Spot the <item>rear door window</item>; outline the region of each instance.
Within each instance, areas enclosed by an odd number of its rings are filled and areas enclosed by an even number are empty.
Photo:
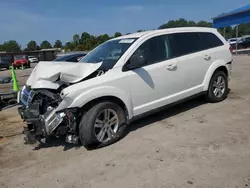
[[[187,33],[179,33],[169,34],[168,36],[171,48],[171,54],[172,58],[181,56],[197,52],[202,50],[200,40],[197,34],[195,33],[189,32],[185,32]]]
[[[201,41],[202,47],[203,51],[204,50],[216,47],[223,46],[223,43],[215,34],[206,32],[199,32],[197,33],[199,36]]]

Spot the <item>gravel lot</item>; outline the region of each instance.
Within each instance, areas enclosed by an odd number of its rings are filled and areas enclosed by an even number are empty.
[[[15,108],[0,112],[0,131],[11,125],[9,131],[10,137],[0,139],[0,187],[15,187],[32,188],[36,187],[55,188],[74,188],[78,187],[85,188],[116,188],[120,187],[131,188],[139,187],[166,188],[200,187],[229,188],[240,188],[250,186],[250,83],[250,56],[240,56],[235,58],[233,70],[233,77],[230,83],[231,92],[225,101],[215,104],[204,104],[203,99],[196,99],[166,110],[135,122],[131,125],[125,138],[115,144],[98,150],[88,151],[83,147],[72,145],[67,145],[59,140],[52,145],[41,146],[23,145],[22,135],[11,134],[11,130],[19,130],[23,124],[17,115]],[[17,129],[13,129],[15,125]]]

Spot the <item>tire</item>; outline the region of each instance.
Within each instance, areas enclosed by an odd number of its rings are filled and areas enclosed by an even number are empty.
[[[25,67],[27,68],[31,68],[31,65],[30,60]]]
[[[206,95],[206,99],[208,102],[215,103],[220,102],[227,98],[227,96],[229,91],[228,86],[228,80],[226,74],[222,71],[216,71],[213,75],[210,81],[209,87]],[[219,77],[224,80],[224,87],[222,86],[223,84],[221,83],[219,87],[219,85],[215,86],[214,87],[214,83],[216,85],[218,82]],[[215,90],[216,86],[217,88],[217,93]],[[224,90],[222,89],[223,87],[224,89]],[[221,92],[218,91],[222,90],[221,91]]]
[[[126,120],[124,111],[120,106],[115,103],[107,101],[105,102],[101,102],[95,105],[88,110],[82,117],[79,127],[79,135],[82,145],[88,149],[93,149],[109,145],[119,140],[124,135],[126,126]],[[100,134],[101,135],[102,128],[105,129],[105,125],[101,125],[101,128],[96,128],[95,123],[99,117],[100,119],[103,114],[105,110],[106,112],[109,108],[110,114],[114,112],[116,113],[116,118],[118,118],[118,122],[115,124],[119,126],[118,127],[115,133],[116,134],[111,136],[113,137],[109,139],[104,141],[100,141],[101,138],[98,139],[98,135]],[[108,137],[108,132],[104,134]],[[98,130],[100,130],[99,134],[98,134]],[[109,117],[115,117],[113,116],[109,115],[111,116]]]

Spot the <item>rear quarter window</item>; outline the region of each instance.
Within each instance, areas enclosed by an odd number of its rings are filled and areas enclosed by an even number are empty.
[[[204,50],[217,47],[225,45],[223,43],[215,34],[207,32],[198,32],[200,33],[196,33],[199,35],[202,47],[203,51]]]

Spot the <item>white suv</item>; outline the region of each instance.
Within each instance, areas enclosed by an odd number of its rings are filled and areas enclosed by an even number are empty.
[[[190,27],[158,30],[143,32],[127,35],[112,39],[98,46],[76,64],[69,63],[41,62],[35,67],[25,86],[17,97],[23,105],[19,110],[21,117],[27,122],[27,126],[24,130],[26,141],[42,140],[52,135],[65,136],[67,142],[76,143],[79,139],[84,146],[100,146],[112,143],[121,138],[127,125],[135,119],[161,108],[203,93],[209,102],[219,102],[225,99],[228,93],[228,82],[231,76],[232,56],[230,45],[214,28],[194,28]]]

